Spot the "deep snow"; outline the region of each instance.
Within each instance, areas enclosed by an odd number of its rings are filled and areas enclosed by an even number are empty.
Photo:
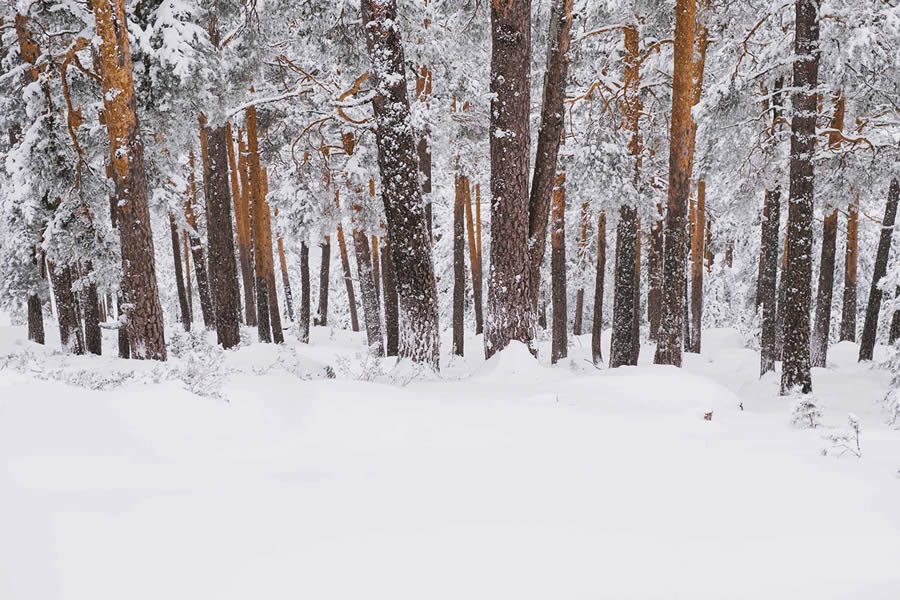
[[[31,599],[414,599],[726,598],[897,599],[900,594],[900,436],[886,425],[879,404],[890,374],[855,362],[856,346],[845,342],[831,349],[829,369],[813,371],[824,426],[812,431],[791,427],[789,401],[776,396],[777,377],[757,379],[758,357],[729,329],[705,332],[703,355],[687,355],[685,369],[651,366],[652,347],[643,348],[642,366],[598,371],[589,365],[590,336],[574,338],[569,360],[552,368],[515,346],[485,363],[478,338],[468,339],[466,359],[446,360],[442,377],[413,382],[410,367],[361,360],[361,336],[316,327],[310,346],[250,345],[233,352],[176,359],[168,366],[93,357],[62,357],[48,322],[48,349],[25,342],[22,327],[0,327],[0,599]],[[827,431],[844,427],[850,411],[860,417],[862,457],[822,455]],[[184,380],[222,386],[221,397],[193,395]],[[196,370],[212,371],[198,382],[185,375]],[[338,378],[322,379],[326,364]],[[116,351],[112,336],[104,348]]]

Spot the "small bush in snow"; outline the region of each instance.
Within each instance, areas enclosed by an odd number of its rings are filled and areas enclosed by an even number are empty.
[[[792,412],[791,421],[794,426],[801,428],[817,428],[820,424],[821,413],[817,405],[816,398],[811,394],[803,394],[799,392],[794,392],[788,396],[792,402]]]
[[[887,414],[887,423],[896,427],[900,427],[900,343],[893,346],[889,357],[882,366],[885,369],[894,374],[889,389],[882,402],[884,409]]]
[[[848,452],[854,455],[858,458],[862,456],[861,452],[859,419],[852,413],[848,413],[849,430],[847,430],[830,433],[823,436],[826,440],[831,441],[831,447],[822,449],[822,455],[830,455],[842,456]]]

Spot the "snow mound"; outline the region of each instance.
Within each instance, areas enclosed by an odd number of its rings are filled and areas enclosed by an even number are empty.
[[[533,380],[538,378],[545,369],[524,343],[512,340],[507,347],[490,358],[474,374],[474,378],[488,378],[502,380],[509,382],[521,381],[522,379]]]

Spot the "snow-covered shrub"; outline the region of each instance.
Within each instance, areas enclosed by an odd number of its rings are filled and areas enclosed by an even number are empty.
[[[830,448],[823,448],[822,455],[830,455],[842,456],[848,452],[854,455],[858,458],[862,457],[860,442],[860,429],[858,417],[852,413],[848,413],[848,418],[849,428],[846,430],[841,430],[824,435],[823,438],[831,442]]]
[[[892,347],[890,355],[886,361],[881,366],[893,374],[889,390],[882,401],[884,409],[887,414],[887,422],[896,427],[900,427],[900,344],[896,344]]]
[[[798,391],[794,391],[788,396],[792,406],[791,423],[798,428],[817,428],[820,424],[821,413],[818,407],[816,397],[811,394],[803,394]]]

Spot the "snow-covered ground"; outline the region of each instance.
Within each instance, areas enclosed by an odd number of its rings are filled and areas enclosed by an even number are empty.
[[[391,599],[781,599],[900,599],[900,433],[886,426],[878,405],[890,374],[855,362],[856,346],[845,342],[831,349],[829,369],[813,372],[823,426],[809,431],[791,426],[789,401],[776,395],[777,377],[757,378],[758,358],[731,330],[706,331],[703,355],[687,355],[685,370],[651,366],[652,347],[644,347],[640,367],[596,371],[589,363],[590,337],[574,338],[569,360],[555,367],[536,361],[519,345],[485,363],[479,339],[468,339],[466,359],[447,360],[441,378],[414,381],[410,367],[361,359],[361,336],[317,327],[310,347],[290,340],[284,348],[256,344],[228,353],[191,349],[187,339],[168,365],[60,355],[48,322],[48,350],[23,341],[22,327],[0,327],[0,598],[8,600]],[[848,411],[860,417],[862,457],[836,455],[825,435],[846,427]],[[116,352],[111,336],[103,349]]]

